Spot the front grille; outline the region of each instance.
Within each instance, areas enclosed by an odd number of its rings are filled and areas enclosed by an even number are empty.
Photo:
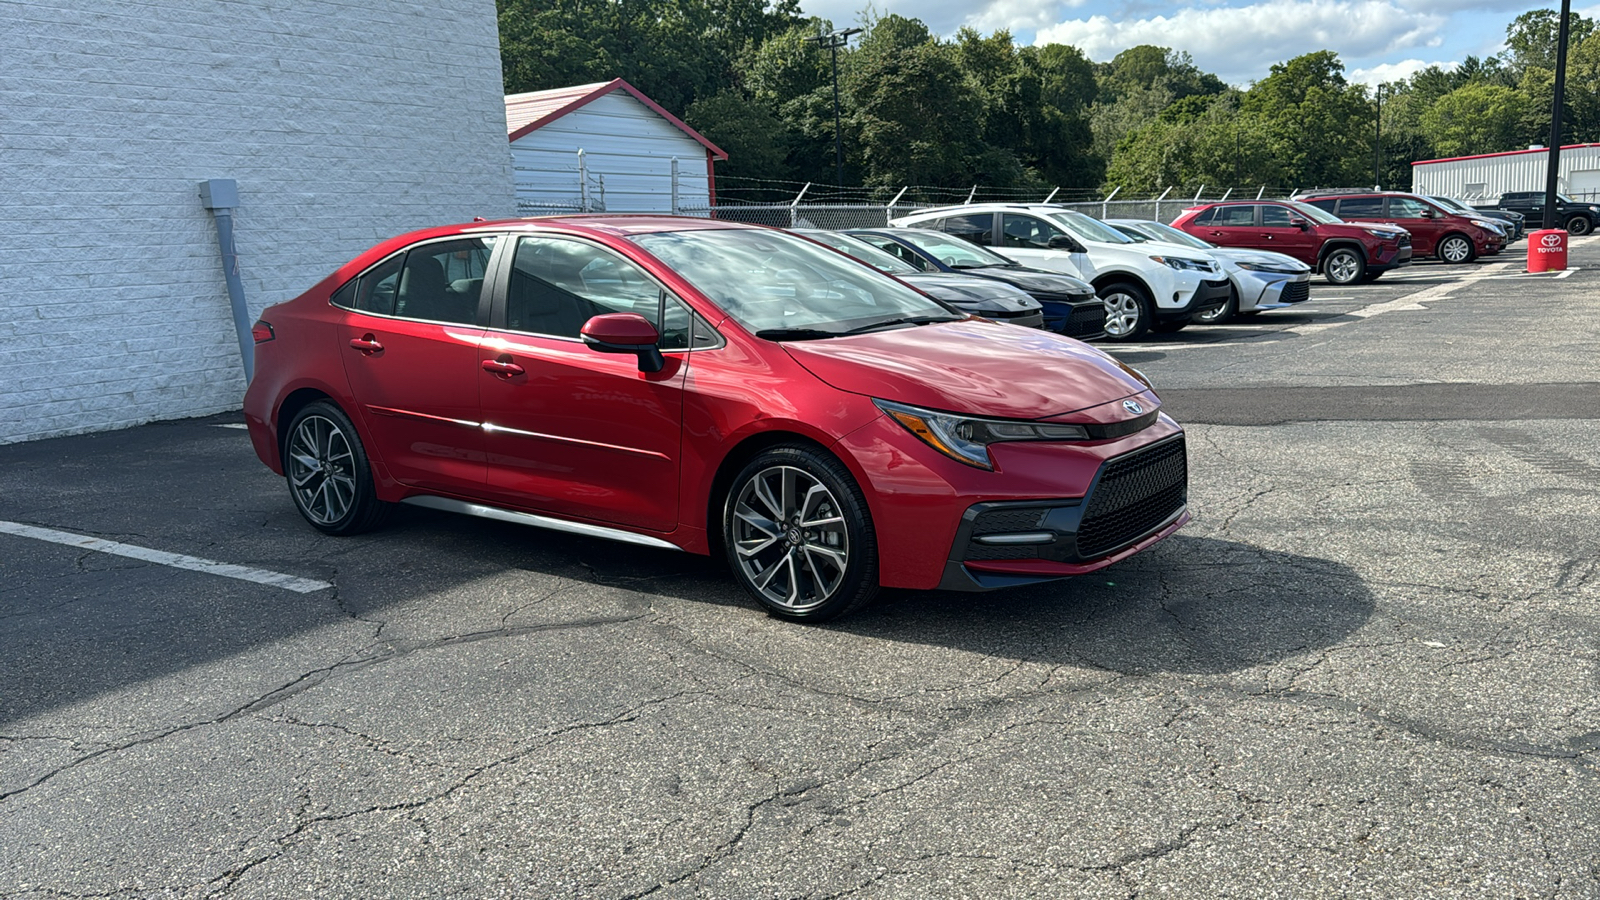
[[[998,560],[1029,559],[1039,557],[1040,545],[991,545],[979,543],[976,538],[985,535],[1040,531],[1043,517],[1047,510],[1039,507],[993,509],[981,513],[975,518],[964,558],[968,560]]]
[[[1398,242],[1399,246],[1408,247],[1412,245],[1412,236],[1408,233],[1403,233],[1398,236]]]
[[[1187,474],[1186,449],[1183,436],[1113,459],[1103,466],[1096,485],[1089,499],[1077,537],[1077,551],[1080,558],[1091,559],[1107,555],[1146,536],[1175,515],[1185,506],[1187,497]]]
[[[1076,306],[1069,315],[1064,333],[1070,337],[1103,334],[1105,325],[1106,311],[1104,304],[1098,302]]]
[[[1290,303],[1295,303],[1307,300],[1310,294],[1310,287],[1308,282],[1297,282],[1285,284],[1280,295],[1281,302]]]

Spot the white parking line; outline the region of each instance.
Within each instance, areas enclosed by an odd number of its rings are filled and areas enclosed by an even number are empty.
[[[246,430],[248,429],[248,425],[244,423],[221,423],[214,426],[215,427],[234,429]]]
[[[128,544],[0,520],[0,533],[9,534],[184,569],[277,587],[300,593],[310,593],[334,587],[331,583],[301,578],[281,573],[223,563],[200,558],[150,549]]]

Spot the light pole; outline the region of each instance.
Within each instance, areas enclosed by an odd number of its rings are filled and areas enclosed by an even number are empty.
[[[1386,84],[1381,82],[1376,87],[1375,93],[1377,108],[1377,114],[1375,118],[1374,155],[1374,189],[1380,189],[1382,180],[1381,167],[1381,110]]]
[[[835,135],[837,178],[838,186],[843,187],[842,140],[841,134],[837,52],[839,48],[847,46],[849,38],[864,29],[858,28],[847,28],[805,39],[817,43],[820,48],[829,49],[832,54],[832,72],[835,119]]]
[[[1566,63],[1569,34],[1570,0],[1562,0],[1558,33],[1558,41],[1547,171],[1543,216],[1543,229],[1547,230],[1555,228],[1557,216],[1556,199],[1561,146],[1561,122],[1564,112],[1564,90]]]

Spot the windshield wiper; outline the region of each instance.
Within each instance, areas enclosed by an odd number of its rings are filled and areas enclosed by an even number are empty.
[[[848,332],[831,331],[813,328],[777,328],[757,330],[755,336],[762,339],[775,341],[790,340],[806,340],[836,337]]]
[[[848,330],[843,334],[857,334],[888,327],[900,325],[913,325],[917,326],[942,322],[958,321],[965,317],[946,314],[935,315],[900,317],[867,324]]]

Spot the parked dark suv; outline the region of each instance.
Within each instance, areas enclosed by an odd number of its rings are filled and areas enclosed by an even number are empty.
[[[1505,245],[1505,235],[1497,226],[1480,216],[1459,213],[1418,195],[1398,192],[1354,191],[1306,192],[1295,198],[1331,213],[1348,222],[1365,222],[1389,224],[1404,228],[1412,234],[1414,254],[1437,257],[1447,263],[1458,264],[1471,262],[1479,256],[1497,254]]]
[[[1557,194],[1556,223],[1573,235],[1582,235],[1590,233],[1600,224],[1600,205],[1573,200],[1563,194]],[[1543,191],[1504,192],[1495,208],[1522,213],[1532,227],[1542,227],[1545,195]]]
[[[1283,253],[1315,267],[1329,282],[1340,285],[1377,279],[1382,273],[1409,263],[1412,255],[1411,235],[1403,228],[1346,222],[1317,207],[1290,200],[1214,202],[1187,209],[1171,224],[1193,235],[1222,246],[1267,250]]]

